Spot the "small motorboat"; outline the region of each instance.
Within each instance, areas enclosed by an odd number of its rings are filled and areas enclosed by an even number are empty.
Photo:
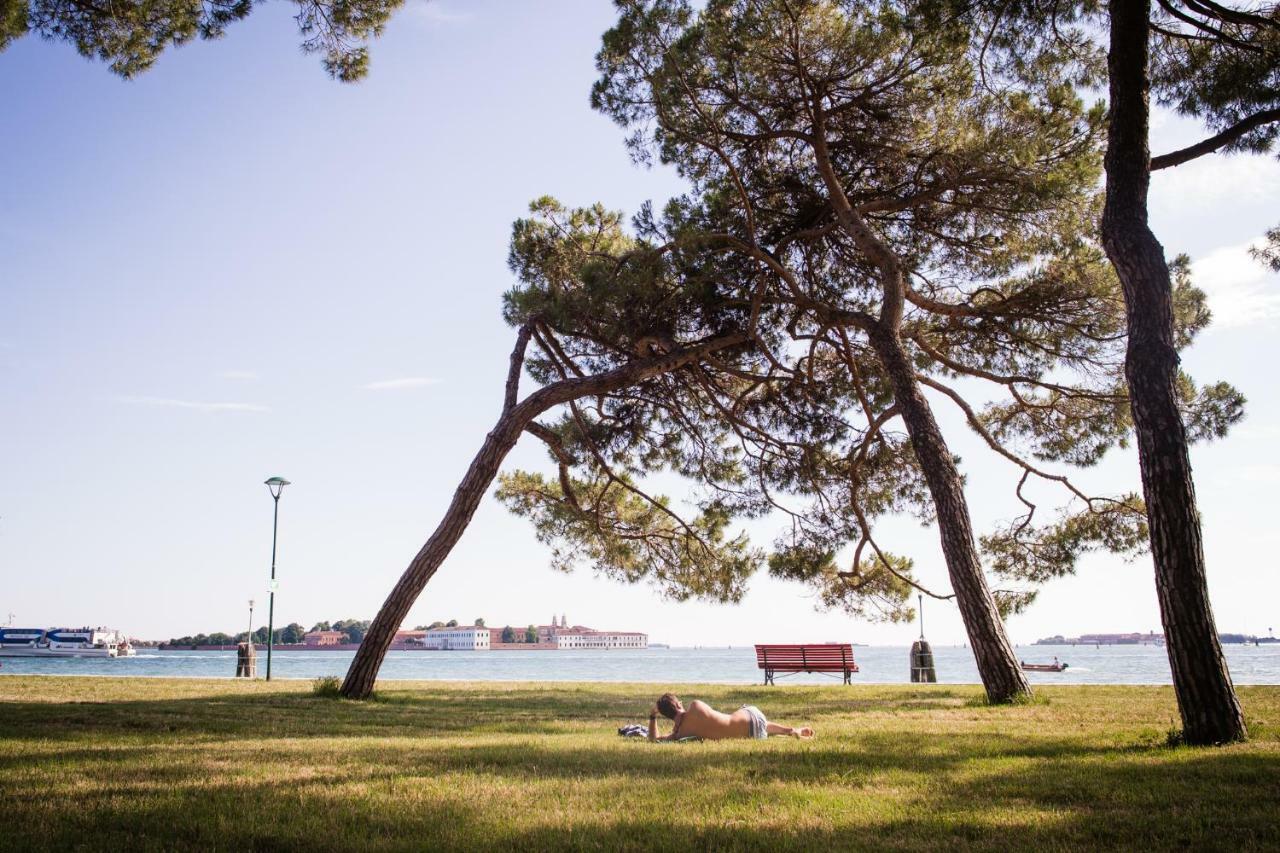
[[[1055,662],[1047,664],[1021,662],[1021,666],[1024,671],[1033,672],[1061,672],[1067,669],[1069,665],[1055,660]]]

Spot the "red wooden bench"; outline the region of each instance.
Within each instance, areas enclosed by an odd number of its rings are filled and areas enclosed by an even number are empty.
[[[851,684],[850,675],[860,670],[853,657],[851,644],[828,643],[824,644],[755,644],[758,667],[765,671],[765,685],[773,685],[775,673],[842,673],[844,684]]]

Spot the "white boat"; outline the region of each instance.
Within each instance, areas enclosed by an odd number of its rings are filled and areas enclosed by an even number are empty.
[[[1,627],[0,632],[0,657],[76,657],[109,658],[135,656],[136,652],[123,634],[117,630],[105,628],[78,628],[28,629],[8,627]]]

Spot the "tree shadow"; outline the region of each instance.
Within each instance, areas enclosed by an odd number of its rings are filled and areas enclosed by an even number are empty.
[[[624,686],[579,690],[563,686],[514,690],[507,688],[427,691],[392,689],[380,693],[375,701],[355,702],[300,693],[222,694],[165,699],[64,703],[6,701],[6,713],[0,720],[0,740],[38,727],[47,738],[77,737],[86,732],[216,738],[279,736],[300,737],[453,735],[461,732],[554,734],[587,722],[615,727],[630,722],[642,722],[654,698],[651,687]],[[869,697],[843,696],[828,689],[808,688],[710,689],[712,703],[729,710],[745,703],[765,706],[771,718],[803,723],[813,717],[893,710],[936,710],[962,706],[964,699],[947,690],[930,694],[906,693]]]
[[[665,744],[619,738],[612,731],[649,702],[643,688],[623,685],[593,688],[482,686],[387,690],[377,702],[356,703],[282,691],[95,703],[4,702],[0,716],[0,849],[360,849],[364,850],[513,848],[586,850],[767,849],[1124,849],[1178,847],[1238,850],[1280,848],[1280,824],[1274,818],[1280,768],[1274,740],[1217,750],[1169,749],[1129,728],[1122,737],[1035,729],[1037,708],[972,708],[964,704],[974,691],[930,688],[847,695],[839,688],[728,688],[699,690],[717,705],[759,704],[781,719],[815,717],[819,738]],[[882,714],[876,728],[862,727],[871,712]]]
[[[530,797],[468,802],[465,794],[411,798],[401,766],[377,766],[355,779],[357,795],[325,779],[209,783],[196,768],[172,769],[158,778],[143,778],[116,768],[116,787],[79,793],[73,801],[51,802],[48,792],[6,790],[1,794],[10,827],[3,846],[15,849],[252,849],[468,850],[485,848],[541,850],[938,850],[1186,849],[1263,850],[1280,846],[1280,827],[1274,819],[1274,792],[1280,785],[1280,767],[1272,756],[1225,751],[1203,752],[1176,761],[1176,771],[1138,756],[1089,760],[1089,773],[1065,773],[1060,761],[1027,762],[1015,772],[954,774],[927,767],[935,776],[927,788],[884,811],[860,810],[866,787],[830,779],[780,794],[776,781],[805,775],[777,771],[767,779],[743,773],[735,789],[685,796],[704,773],[714,779],[727,756],[696,752],[683,777],[670,777],[661,765],[645,762],[635,771],[646,785],[682,784],[678,808],[636,808],[637,782],[598,789],[606,799],[599,809],[569,822],[560,819],[553,793],[561,783],[544,784]],[[468,772],[507,772],[513,768],[490,760],[482,750]],[[773,813],[779,796],[790,801],[792,817],[780,820]],[[801,753],[772,755],[775,764],[802,764]],[[424,778],[454,769],[437,765],[423,768]],[[570,754],[572,771],[583,769]],[[762,815],[753,823],[742,815]]]

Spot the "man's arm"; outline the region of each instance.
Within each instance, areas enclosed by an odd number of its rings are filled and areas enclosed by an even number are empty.
[[[679,733],[681,718],[677,717],[673,730],[669,735],[663,736],[657,736],[657,711],[656,706],[650,710],[648,730],[648,740],[653,742],[660,741],[673,741],[677,739]]]

